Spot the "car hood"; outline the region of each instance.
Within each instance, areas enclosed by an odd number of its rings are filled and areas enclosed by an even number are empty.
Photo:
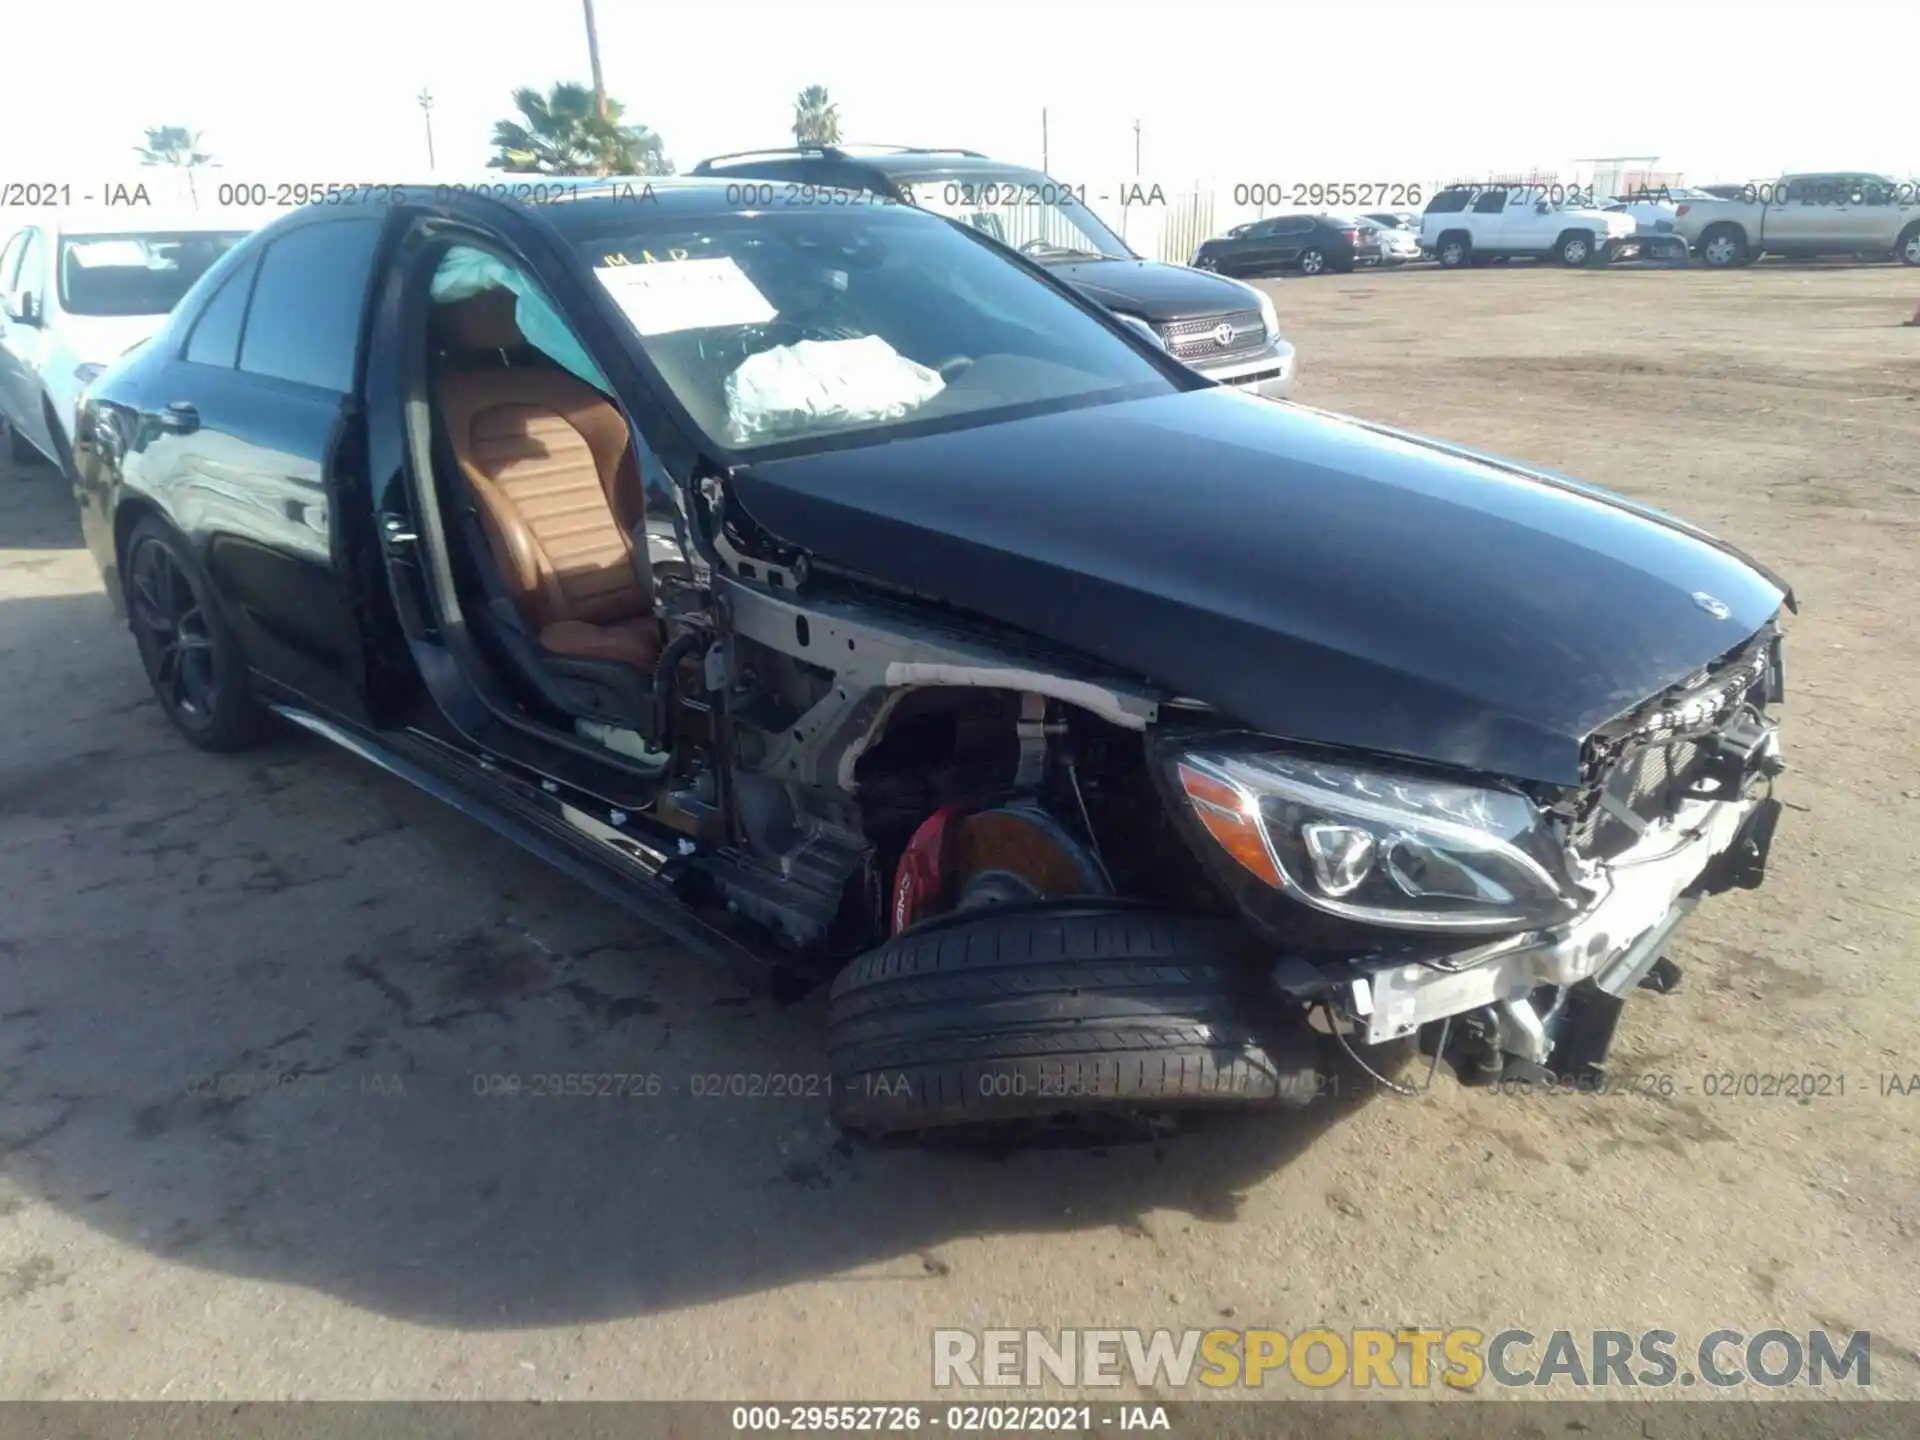
[[[58,321],[59,336],[66,349],[74,356],[76,364],[85,363],[110,364],[134,346],[151,337],[169,318],[163,313],[155,315],[125,316],[89,316],[62,314]]]
[[[1258,294],[1250,287],[1225,277],[1184,267],[1142,260],[1060,262],[1047,267],[1054,275],[1110,309],[1161,322],[1258,308]]]
[[[761,463],[734,472],[735,497],[762,527],[834,566],[920,593],[1067,647],[1211,705],[1259,731],[1556,784],[1579,783],[1582,742],[1590,732],[1732,649],[1775,615],[1786,586],[1700,530],[1592,486],[1342,417],[1211,388]]]
[[[1551,213],[1569,220],[1600,225],[1610,232],[1628,233],[1635,228],[1636,222],[1631,214],[1586,208],[1560,208]]]

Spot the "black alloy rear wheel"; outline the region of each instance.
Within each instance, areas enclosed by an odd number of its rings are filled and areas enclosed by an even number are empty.
[[[148,678],[167,718],[191,743],[216,753],[247,748],[259,739],[264,716],[250,693],[245,659],[235,636],[212,601],[212,584],[180,538],[161,521],[151,518],[139,522],[128,540],[123,559],[123,583],[129,622]]]

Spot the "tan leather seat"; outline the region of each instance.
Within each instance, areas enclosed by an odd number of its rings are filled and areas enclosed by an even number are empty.
[[[535,368],[461,368],[479,358],[526,344],[514,319],[514,298],[499,288],[438,308],[436,335],[448,361],[437,382],[448,441],[473,493],[485,535],[504,584],[543,650],[560,657],[624,662],[650,675],[663,641],[643,557],[636,567],[631,538],[644,519],[643,491],[627,425],[615,406],[591,386],[567,373]]]

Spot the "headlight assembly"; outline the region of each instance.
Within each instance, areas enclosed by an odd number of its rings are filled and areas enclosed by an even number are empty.
[[[1266,338],[1269,343],[1280,337],[1280,328],[1275,307],[1271,297],[1264,290],[1255,292],[1259,295],[1259,307]]]
[[[1287,753],[1199,752],[1174,758],[1174,777],[1202,827],[1234,861],[1269,886],[1326,913],[1364,924],[1423,930],[1508,930],[1552,924],[1571,916],[1584,902],[1562,880],[1557,845],[1532,802],[1517,793]]]

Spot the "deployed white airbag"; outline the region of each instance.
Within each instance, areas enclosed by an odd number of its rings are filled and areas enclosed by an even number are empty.
[[[877,422],[902,417],[945,389],[942,375],[899,354],[879,335],[855,339],[800,342],[755,353],[738,366],[725,380],[729,433],[734,443],[744,444],[814,427]]]

